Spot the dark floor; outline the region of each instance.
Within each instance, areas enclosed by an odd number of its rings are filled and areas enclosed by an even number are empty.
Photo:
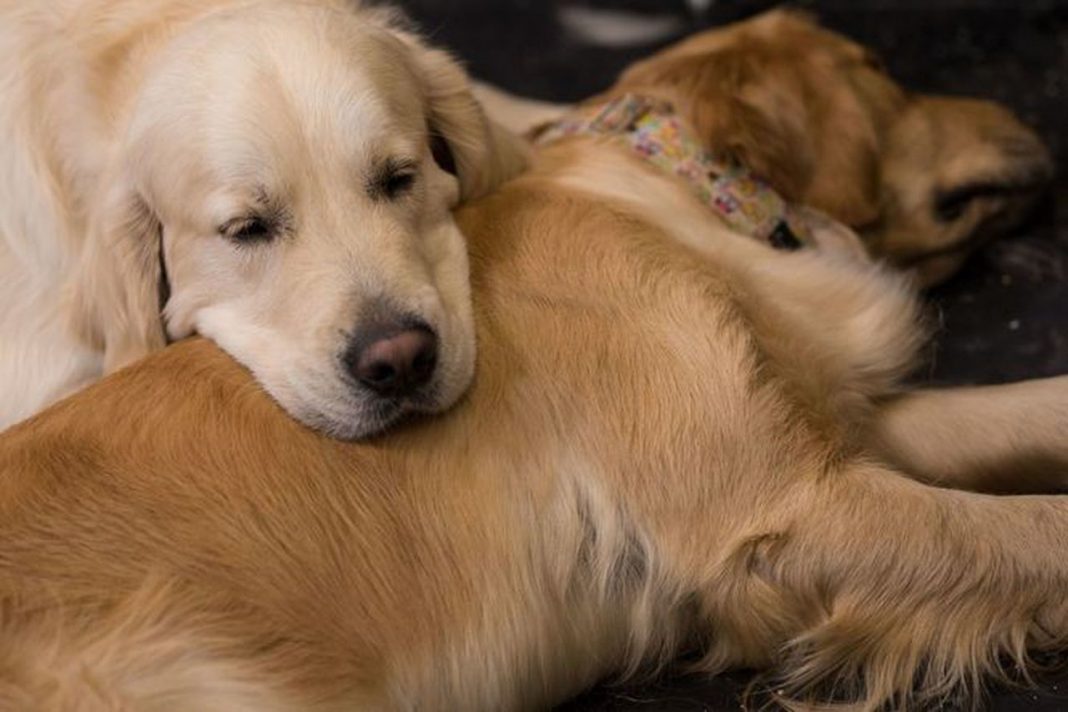
[[[980,96],[1005,102],[1038,129],[1050,146],[1062,170],[1049,199],[1026,229],[1013,237],[982,249],[956,278],[930,295],[932,307],[940,312],[942,325],[928,367],[917,377],[937,383],[992,383],[1068,372],[1068,178],[1064,171],[1068,156],[1068,0],[834,0],[791,3],[815,11],[826,24],[878,50],[894,76],[910,88],[921,91]],[[605,87],[624,65],[682,34],[744,17],[776,4],[757,0],[557,0],[409,0],[401,2],[436,42],[450,47],[465,59],[474,75],[516,92],[547,99],[575,100]],[[670,676],[655,683],[621,687],[602,686],[560,708],[572,712],[599,710],[741,710],[738,697],[748,678],[739,674],[710,680]],[[673,36],[623,47],[598,45],[565,26],[561,13],[584,9],[623,9],[645,16],[635,25],[645,32],[664,27]],[[1068,684],[1047,683],[1044,694],[993,692],[987,709],[1003,712],[1068,710]]]

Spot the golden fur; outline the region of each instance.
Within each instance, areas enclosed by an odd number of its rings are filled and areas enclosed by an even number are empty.
[[[523,166],[520,142],[489,123],[471,95],[466,75],[445,52],[429,48],[388,13],[337,0],[23,0],[0,4],[0,303],[0,429],[121,365],[194,332],[210,337],[254,372],[260,382],[295,418],[340,436],[368,435],[410,410],[433,412],[450,406],[469,385],[475,358],[465,246],[449,212],[461,198],[482,194]],[[391,409],[350,377],[339,354],[379,323],[419,322],[437,336],[437,368],[423,395]],[[435,136],[450,146],[456,170],[431,158]],[[389,194],[382,186],[403,173],[406,189]],[[164,308],[160,301],[161,261],[170,287]]]
[[[151,710],[534,709],[559,701],[605,675],[657,665],[687,646],[702,650],[701,671],[756,665],[774,672],[779,701],[792,706],[844,698],[858,709],[905,708],[976,692],[982,676],[1025,661],[1028,650],[1063,646],[1068,631],[1067,500],[1059,496],[997,496],[929,486],[892,467],[889,457],[947,469],[961,486],[987,483],[992,462],[1009,483],[1032,448],[1060,447],[1068,417],[1057,401],[1016,390],[906,393],[888,407],[921,342],[913,293],[899,276],[836,252],[781,253],[722,227],[674,180],[610,146],[582,138],[543,151],[530,172],[457,213],[470,245],[479,347],[478,375],[468,396],[443,416],[413,422],[369,443],[331,441],[288,418],[240,366],[204,340],[193,339],[153,355],[0,435],[0,708],[7,710]],[[968,445],[986,437],[959,420],[959,404],[969,399],[1016,427],[1020,437],[983,443],[984,464],[973,468]],[[1068,394],[1068,377],[1041,383],[1045,393]],[[930,417],[946,429],[936,442],[923,440]],[[923,455],[947,438],[955,441],[935,459]],[[1035,401],[1034,410],[1012,412],[1019,396]],[[655,196],[683,196],[657,210]]]
[[[751,22],[698,34],[628,68],[609,94],[628,91],[667,98],[685,115],[717,154],[731,156],[765,179],[787,199],[817,208],[859,232],[870,253],[912,272],[923,285],[931,285],[952,275],[976,246],[1017,226],[1043,192],[1052,174],[1052,160],[1037,136],[1002,106],[981,100],[912,94],[894,83],[868,49],[820,28],[798,13],[771,13]],[[478,86],[476,92],[493,116],[517,131],[526,131],[569,108],[511,97],[490,87]]]

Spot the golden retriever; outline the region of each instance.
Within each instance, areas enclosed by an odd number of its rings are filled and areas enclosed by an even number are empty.
[[[241,362],[285,409],[305,423],[342,437],[367,436],[411,411],[436,412],[452,404],[468,386],[475,360],[466,250],[450,212],[460,199],[483,193],[523,164],[518,141],[487,123],[459,66],[444,53],[427,47],[387,12],[366,10],[344,0],[28,0],[0,5],[0,318],[0,429],[118,366],[195,332],[210,337]]]
[[[734,666],[768,667],[777,674],[776,699],[786,706],[834,700],[867,710],[912,707],[976,693],[983,675],[1026,662],[1027,650],[1064,646],[1068,630],[1068,499],[1062,496],[995,496],[919,483],[949,473],[960,486],[983,486],[994,471],[1010,486],[1038,454],[1059,465],[1040,487],[1065,485],[1068,378],[999,388],[901,394],[899,382],[922,340],[914,294],[902,277],[840,252],[778,250],[725,227],[673,177],[607,140],[578,136],[541,148],[530,172],[457,212],[470,246],[479,350],[477,377],[467,397],[444,415],[409,423],[369,443],[333,441],[286,416],[237,362],[198,338],[154,354],[0,435],[0,707],[6,710],[533,710],[563,699],[611,672],[632,672],[696,647],[704,653],[697,667],[710,673]],[[882,86],[854,47],[789,14],[773,14],[724,32],[807,33],[808,51],[838,59],[829,81]],[[981,408],[997,437],[960,417]],[[889,458],[935,467],[914,473]]]
[[[975,247],[1016,227],[1046,188],[1054,170],[1048,152],[1034,133],[999,104],[967,98],[913,94],[900,88],[883,71],[873,52],[809,24],[770,20],[699,34],[627,69],[616,88],[675,99],[713,152],[733,158],[764,179],[789,200],[818,208],[858,232],[868,252],[912,273],[922,285],[932,285],[952,276]],[[486,85],[476,85],[476,95],[492,116],[516,132],[530,133],[572,108],[514,97]]]

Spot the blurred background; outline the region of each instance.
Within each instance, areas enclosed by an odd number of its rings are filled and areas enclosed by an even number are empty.
[[[935,384],[990,383],[1068,373],[1068,137],[1068,0],[813,0],[789,3],[817,14],[824,24],[875,49],[898,82],[915,91],[984,97],[1006,104],[1042,135],[1058,163],[1058,178],[1031,222],[1015,235],[982,248],[956,277],[927,296],[939,328],[927,365],[915,378]],[[738,20],[780,4],[758,0],[398,0],[433,42],[456,51],[476,77],[522,95],[557,101],[576,101],[606,87],[628,63],[692,32]],[[740,673],[710,681],[668,673],[648,683],[620,686],[605,684],[560,709],[572,712],[599,710],[739,710],[739,695],[750,678]],[[994,691],[987,709],[1002,711],[1068,711],[1068,688],[1054,680],[1046,683],[1045,692]]]

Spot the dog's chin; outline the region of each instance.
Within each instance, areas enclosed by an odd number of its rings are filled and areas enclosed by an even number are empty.
[[[320,402],[303,401],[293,407],[287,406],[282,399],[278,399],[289,414],[304,425],[331,438],[346,440],[357,440],[371,438],[402,422],[410,416],[437,414],[447,409],[458,400],[462,392],[452,397],[442,399],[440,388],[432,384],[422,391],[402,398],[392,398],[380,397],[352,387],[349,383],[338,383],[339,397]]]
[[[337,415],[306,409],[293,416],[305,425],[329,437],[342,440],[356,440],[365,439],[378,435],[399,422],[411,411],[398,404],[386,401],[359,409],[349,417],[341,417]]]

